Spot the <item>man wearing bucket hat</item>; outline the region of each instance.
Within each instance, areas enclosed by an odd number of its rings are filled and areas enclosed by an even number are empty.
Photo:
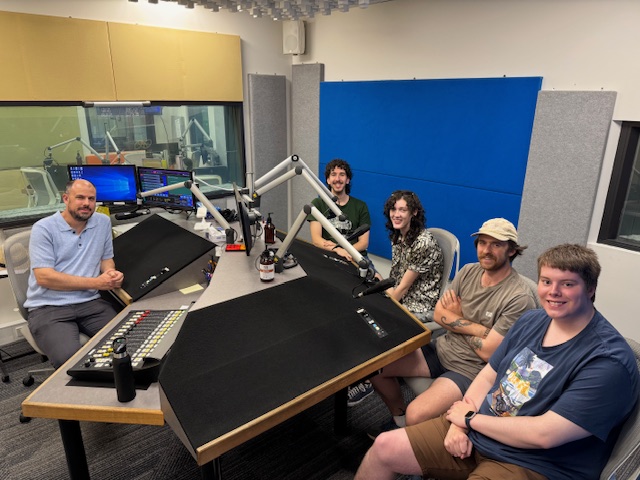
[[[454,401],[461,400],[468,387],[499,345],[509,329],[524,311],[535,308],[536,304],[531,291],[510,263],[527,248],[518,244],[518,234],[513,224],[504,218],[496,218],[486,221],[478,231],[473,234],[479,262],[465,265],[454,278],[450,289],[443,294],[435,307],[434,320],[447,331],[427,345],[385,367],[380,374],[370,380],[394,417],[378,429],[368,434],[374,439],[380,432],[420,422],[440,415],[445,412]],[[431,386],[406,407],[397,377],[423,377],[436,379]]]

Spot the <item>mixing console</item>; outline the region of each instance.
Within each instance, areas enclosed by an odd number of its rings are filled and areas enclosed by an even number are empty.
[[[70,376],[78,380],[109,382],[113,382],[113,374],[112,363],[113,341],[119,337],[126,337],[127,351],[130,355],[135,379],[137,384],[148,384],[157,380],[162,360],[172,345],[183,323],[187,310],[131,310],[104,338],[101,343],[88,352],[87,356],[83,358],[67,371]]]

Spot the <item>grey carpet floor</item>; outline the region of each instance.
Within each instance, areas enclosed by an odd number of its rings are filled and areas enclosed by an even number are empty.
[[[365,431],[387,420],[389,414],[378,396],[373,394],[357,406],[349,409],[349,432],[342,437],[333,433],[333,397],[328,399],[265,433],[228,452],[221,457],[223,480],[247,479],[282,480],[351,480],[365,452],[371,444]],[[29,369],[40,367],[40,356],[35,353],[6,361],[7,354],[12,356],[31,351],[25,340],[2,347],[2,357],[5,361],[11,378],[11,382],[0,384],[0,480],[55,480],[68,478],[67,467],[57,421],[35,418],[24,424],[19,422],[20,404],[32,390],[38,386],[43,377],[37,378],[35,386],[25,387],[21,381]],[[82,422],[81,427],[92,480],[194,480],[202,478],[195,461],[168,426],[160,427]],[[246,395],[251,395],[251,386],[247,385]]]

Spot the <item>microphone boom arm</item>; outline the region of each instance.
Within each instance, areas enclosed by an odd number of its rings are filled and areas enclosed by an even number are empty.
[[[106,157],[102,157],[100,153],[99,153],[92,147],[80,137],[75,137],[59,143],[54,145],[49,146],[45,149],[50,152],[54,149],[61,146],[68,144],[74,141],[80,142],[84,146],[100,159],[104,163],[109,163]]]
[[[254,183],[254,190],[250,200],[259,205],[259,197],[276,187],[289,180],[299,175],[303,177],[317,193],[328,207],[332,210],[334,214],[342,220],[344,220],[345,216],[336,203],[336,197],[332,195],[326,186],[312,173],[307,165],[296,155],[292,155],[286,159]],[[289,163],[296,164],[294,169],[288,170],[279,177],[273,180],[272,179],[278,175],[280,170],[286,167]]]
[[[149,196],[154,195],[181,188],[188,188],[205,207],[218,223],[218,224],[224,228],[226,237],[226,244],[234,244],[235,231],[231,228],[229,224],[219,211],[215,208],[194,182],[189,181],[175,183],[167,186],[142,192],[138,195],[142,198]]]
[[[336,242],[350,254],[354,262],[358,265],[361,277],[366,277],[370,268],[370,261],[367,259],[350,244],[346,239],[315,206],[309,205],[305,205],[295,221],[280,247],[277,251],[274,260],[276,267],[276,272],[280,273],[283,268],[281,260],[301,228],[307,216],[311,215],[322,224],[323,228],[336,240]]]

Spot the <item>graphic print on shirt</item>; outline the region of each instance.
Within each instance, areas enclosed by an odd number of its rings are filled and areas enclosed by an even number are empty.
[[[516,416],[522,406],[534,397],[541,381],[548,372],[553,369],[552,365],[541,359],[526,346],[522,351],[515,356],[500,382],[498,387],[494,392],[487,395],[487,400],[494,414],[498,416]]]
[[[334,217],[328,218],[330,222],[340,233],[344,235],[348,235],[352,232],[353,228],[353,224],[348,218],[343,221],[341,221],[334,213]]]

